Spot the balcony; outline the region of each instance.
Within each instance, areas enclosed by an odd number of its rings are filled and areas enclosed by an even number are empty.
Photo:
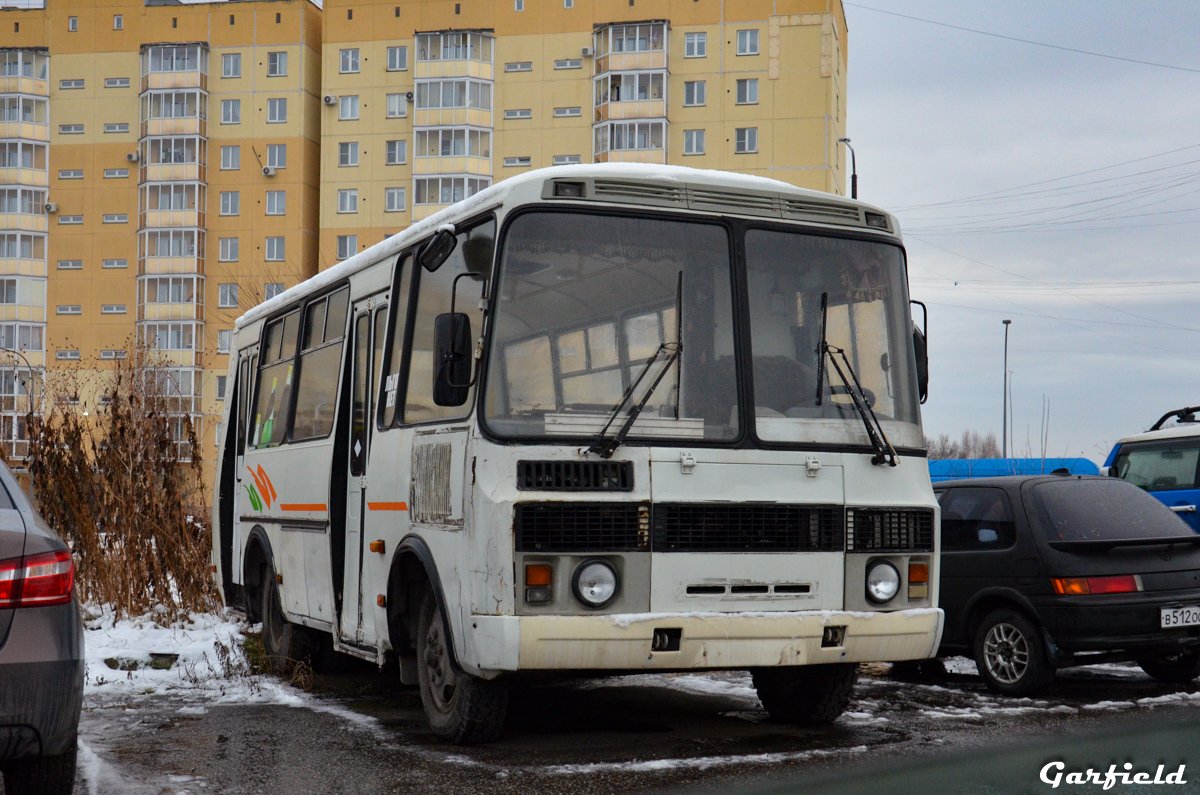
[[[196,163],[147,163],[141,167],[139,175],[140,182],[183,181],[206,181],[206,166]]]
[[[48,80],[22,76],[2,76],[0,80],[0,93],[9,94],[23,94],[48,97]]]
[[[23,321],[44,323],[46,319],[46,307],[44,303],[39,305],[29,304],[0,304],[0,321]]]
[[[48,218],[46,214],[11,213],[0,213],[0,231],[13,231],[48,232]]]
[[[26,185],[38,187],[48,187],[48,171],[44,169],[28,168],[0,168],[0,185]]]
[[[162,89],[195,88],[207,90],[207,74],[197,71],[173,71],[169,72],[152,72],[143,76],[142,81],[142,91]]]
[[[667,110],[667,102],[663,100],[647,100],[649,101],[608,102],[595,107],[594,116],[595,123],[611,120],[665,118]]]
[[[662,164],[667,163],[665,149],[646,149],[642,150],[617,150],[595,154],[594,163],[629,163]]]
[[[413,162],[413,174],[474,174],[491,177],[492,172],[492,163],[491,158],[463,156],[450,156],[446,157],[414,157]]]
[[[494,37],[483,32],[453,31],[448,32],[420,33],[416,34],[416,47],[414,69],[414,78],[443,77],[471,77],[492,80],[494,72]]]
[[[23,276],[47,277],[47,262],[43,259],[19,258],[0,258],[0,274],[8,276],[18,275]]]
[[[595,74],[599,75],[606,72],[644,70],[661,70],[666,68],[668,63],[665,51],[660,51],[611,53],[605,56],[595,58]]]
[[[159,367],[203,367],[203,352],[188,350],[161,350],[155,349],[147,352],[146,357],[147,363]],[[183,397],[184,401],[198,400],[198,398]],[[177,396],[174,400],[180,400]]]
[[[155,118],[141,122],[141,137],[167,135],[194,135],[207,136],[206,118],[200,116]]]
[[[145,303],[138,307],[138,321],[177,320],[187,320],[204,321],[204,305],[192,302],[185,303]]]
[[[419,61],[414,64],[413,78],[468,77],[490,80],[494,79],[494,67],[492,63],[470,60],[445,60],[441,61]]]
[[[2,121],[0,125],[0,138],[9,139],[19,138],[36,141],[49,142],[49,128],[48,124],[25,121]]]
[[[144,256],[139,259],[139,275],[164,274],[204,274],[204,258],[199,256]]]
[[[156,228],[185,227],[189,228],[206,225],[205,221],[206,215],[204,211],[196,209],[146,210],[141,212],[139,220],[139,229]]]
[[[444,108],[440,109],[417,110],[413,112],[413,127],[450,126],[460,126],[464,125],[489,128],[493,126],[493,111],[474,108]]]

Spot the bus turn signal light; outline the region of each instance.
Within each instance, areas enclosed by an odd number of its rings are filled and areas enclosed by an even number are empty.
[[[923,583],[928,583],[928,564],[923,562],[910,562],[908,572],[908,581],[910,584]]]
[[[385,544],[383,540],[376,540],[369,543],[369,550],[374,553],[384,554],[385,550]]]
[[[525,566],[525,586],[547,586],[551,585],[552,577],[552,567],[548,564],[529,564]]]
[[[1075,595],[1129,593],[1137,592],[1141,590],[1140,584],[1137,577],[1133,575],[1080,578],[1052,578],[1051,582],[1055,593],[1061,595]]]

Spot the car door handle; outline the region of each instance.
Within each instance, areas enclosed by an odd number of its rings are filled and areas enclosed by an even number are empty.
[[[1196,505],[1179,505],[1177,506],[1170,506],[1170,510],[1177,513],[1196,513],[1197,509]]]

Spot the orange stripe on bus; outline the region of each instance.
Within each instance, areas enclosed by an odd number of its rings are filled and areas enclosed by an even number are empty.
[[[284,511],[326,511],[327,507],[326,504],[285,504],[281,503],[279,507]]]
[[[406,502],[368,502],[368,510],[393,511],[408,511],[408,506]]]

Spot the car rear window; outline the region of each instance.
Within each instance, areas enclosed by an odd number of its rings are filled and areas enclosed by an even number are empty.
[[[1195,535],[1190,528],[1153,496],[1119,479],[1107,478],[1071,479],[1038,483],[1032,490],[1032,502],[1048,540],[1057,541],[1115,540]]]
[[[1123,445],[1114,462],[1115,475],[1141,488],[1151,491],[1185,490],[1195,488],[1198,462],[1200,464],[1200,439],[1174,439],[1158,441],[1134,443]]]

